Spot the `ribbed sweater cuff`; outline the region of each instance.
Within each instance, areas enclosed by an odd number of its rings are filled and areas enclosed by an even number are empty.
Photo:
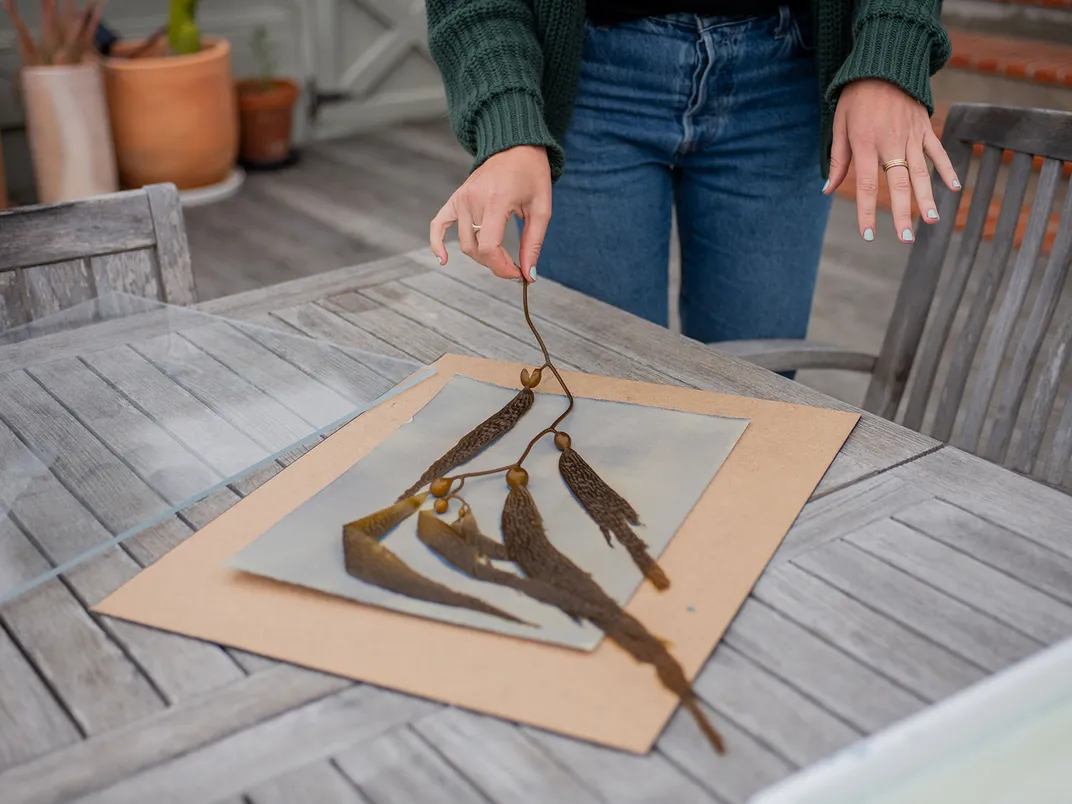
[[[520,145],[546,146],[553,181],[557,181],[562,172],[564,159],[561,148],[550,132],[545,121],[540,101],[530,93],[522,91],[511,91],[494,96],[487,100],[475,117],[476,149],[474,169],[495,153]]]
[[[935,112],[930,83],[933,65],[940,66],[948,57],[948,53],[943,57],[941,51],[948,48],[948,40],[940,28],[895,16],[883,15],[864,20],[858,27],[854,46],[848,58],[837,73],[827,91],[827,102],[835,104],[842,88],[850,82],[863,79],[883,79],[895,84],[926,107],[931,115]]]

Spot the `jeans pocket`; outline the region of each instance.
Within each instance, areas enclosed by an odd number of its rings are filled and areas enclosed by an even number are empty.
[[[790,27],[791,35],[795,45],[801,50],[810,53],[815,50],[815,33],[810,16],[793,13],[791,18]]]

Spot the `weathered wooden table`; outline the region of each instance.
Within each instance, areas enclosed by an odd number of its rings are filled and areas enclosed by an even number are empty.
[[[88,614],[90,606],[270,475],[228,488],[117,549],[0,607],[0,801],[187,802],[594,802],[738,802],[774,781],[1072,634],[1072,498],[887,422],[865,415],[695,684],[729,742],[728,756],[716,758],[683,713],[674,717],[651,755],[637,757],[200,642]],[[519,319],[516,287],[457,257],[443,270],[429,254],[415,253],[202,304],[202,310],[426,363],[449,351],[530,362],[538,355]],[[553,352],[568,368],[843,409],[832,399],[545,282],[534,293],[534,312]]]

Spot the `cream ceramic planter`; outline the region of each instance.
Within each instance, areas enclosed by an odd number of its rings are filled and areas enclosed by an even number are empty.
[[[36,182],[38,203],[51,203],[72,200],[114,192],[118,189],[118,176],[108,112],[99,63],[89,62],[70,66],[41,66],[24,68],[21,72],[21,83],[28,135]]]

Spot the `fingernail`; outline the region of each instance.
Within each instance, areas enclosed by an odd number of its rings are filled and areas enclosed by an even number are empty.
[[[938,212],[934,209],[929,209],[926,214],[927,218],[931,220],[937,220],[939,217]]]
[[[530,268],[529,272],[530,278],[534,283],[537,278],[537,269],[535,265]]]
[[[830,186],[830,182],[828,179],[824,184],[822,190],[824,194],[826,193]]]
[[[865,241],[870,242],[874,240],[874,232],[872,228],[866,228],[863,233],[863,237]]]
[[[913,233],[908,227],[902,231],[901,235],[903,241],[908,242],[912,242],[914,238]]]
[[[952,185],[955,190],[957,190],[961,189],[961,184],[958,179],[954,178],[952,182]]]

